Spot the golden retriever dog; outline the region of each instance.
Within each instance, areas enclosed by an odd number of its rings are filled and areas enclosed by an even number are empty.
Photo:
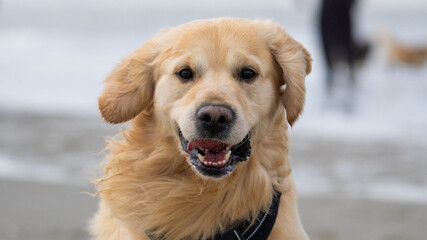
[[[377,38],[380,45],[385,48],[387,56],[386,55],[388,63],[392,66],[405,65],[415,67],[423,67],[427,60],[427,45],[424,44],[420,45],[412,45],[407,43],[405,44],[397,40],[390,33],[385,30],[381,30],[377,35]]]
[[[297,205],[297,195],[288,157],[288,127],[296,121],[303,109],[305,98],[305,77],[311,70],[311,57],[307,50],[278,25],[270,21],[253,21],[241,19],[215,19],[194,21],[160,33],[130,54],[105,80],[105,88],[99,99],[99,108],[103,118],[110,123],[120,123],[132,120],[126,129],[108,143],[109,154],[103,175],[97,182],[100,199],[99,209],[92,222],[91,229],[96,240],[165,239],[169,240],[188,239],[308,239],[300,221]]]
[[[396,65],[403,64],[416,67],[422,67],[427,61],[427,46],[418,46],[404,45],[395,41],[390,41],[387,51],[388,51],[388,60],[392,65]]]

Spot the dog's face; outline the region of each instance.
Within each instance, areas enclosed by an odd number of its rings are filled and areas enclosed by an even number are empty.
[[[182,149],[181,153],[186,155],[188,162],[196,172],[205,177],[220,178],[230,174],[235,169],[239,162],[247,160],[251,152],[250,132],[269,119],[279,107],[285,107],[290,125],[296,120],[302,109],[304,102],[304,77],[310,70],[310,57],[307,51],[275,24],[268,22],[255,22],[233,19],[218,20],[196,21],[162,33],[145,44],[128,57],[107,79],[107,86],[99,100],[100,109],[103,116],[107,121],[114,123],[126,121],[134,117],[144,110],[151,111],[161,129],[173,134],[178,138]],[[282,85],[286,85],[286,90],[279,91]]]

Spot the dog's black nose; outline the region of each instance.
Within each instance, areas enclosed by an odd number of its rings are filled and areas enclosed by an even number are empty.
[[[197,123],[202,130],[209,133],[210,137],[220,137],[217,135],[221,135],[227,132],[233,123],[235,118],[234,112],[229,106],[223,105],[205,105],[198,109],[197,114],[196,112]]]

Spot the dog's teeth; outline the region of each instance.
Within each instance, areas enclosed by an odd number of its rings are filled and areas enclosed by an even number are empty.
[[[208,162],[207,161],[203,161],[203,163],[206,167],[208,164]]]
[[[219,164],[215,162],[212,163],[213,166],[217,166]]]
[[[225,160],[223,161],[228,161],[229,158],[231,154],[231,151],[228,151],[225,155]]]
[[[200,154],[198,154],[199,160],[202,162],[204,162],[205,156],[203,156]]]
[[[225,165],[227,161],[228,160],[223,160],[222,163],[222,165]]]

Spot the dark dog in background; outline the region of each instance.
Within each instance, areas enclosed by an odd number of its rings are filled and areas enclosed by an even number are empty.
[[[359,43],[355,41],[353,33],[352,13],[352,9],[356,0],[322,0],[322,3],[320,13],[320,28],[322,44],[327,65],[327,89],[331,90],[335,82],[334,75],[334,71],[338,63],[341,62],[348,66],[349,73],[348,77],[353,85],[355,81],[354,71],[356,63],[363,62],[370,49],[368,43]]]

